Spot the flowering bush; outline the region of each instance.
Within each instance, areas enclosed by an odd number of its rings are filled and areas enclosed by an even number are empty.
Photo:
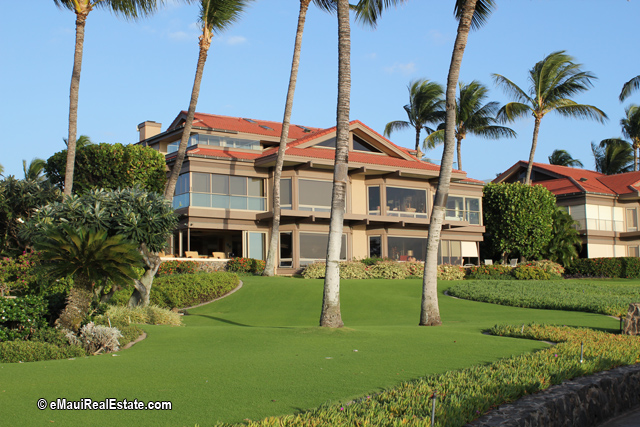
[[[536,261],[530,261],[526,263],[528,265],[538,267],[550,274],[552,279],[559,278],[564,274],[565,270],[563,266],[555,262],[548,260],[538,260]]]
[[[465,270],[462,266],[456,265],[452,265],[444,264],[438,266],[438,271],[437,275],[439,280],[463,280],[465,277]]]
[[[196,272],[198,266],[195,261],[179,261],[176,260],[172,261],[165,261],[161,263],[156,275],[158,277],[169,275],[178,274],[188,274]]]
[[[467,276],[471,279],[478,280],[486,279],[491,280],[509,280],[513,279],[511,272],[512,268],[508,266],[500,265],[483,265],[475,267],[470,267],[467,272]]]
[[[33,288],[37,286],[39,278],[35,266],[39,259],[38,254],[33,252],[25,252],[17,258],[4,257],[0,259],[0,295],[6,294],[10,291],[15,291],[19,293],[25,292],[29,288]]]
[[[9,341],[17,339],[26,339],[37,329],[45,326],[46,323],[44,319],[47,312],[47,304],[42,297],[36,296],[27,296],[11,299],[0,297],[0,341]]]
[[[227,269],[229,272],[248,273],[260,274],[264,271],[265,265],[265,261],[249,258],[237,257],[235,258],[231,258],[227,263]]]

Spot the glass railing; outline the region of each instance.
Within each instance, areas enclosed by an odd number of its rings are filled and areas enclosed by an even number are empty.
[[[424,212],[418,212],[409,210],[405,211],[397,210],[388,210],[387,213],[388,216],[404,217],[415,218],[427,218],[428,214]]]
[[[178,209],[180,208],[189,206],[189,193],[185,193],[180,195],[174,196],[173,201],[173,209]]]
[[[261,150],[260,142],[256,140],[248,140],[215,135],[197,134],[190,137],[188,142],[188,146],[199,145],[205,145],[221,147],[235,148],[253,150]],[[168,154],[178,151],[179,140],[168,145],[167,149]]]
[[[475,211],[455,210],[446,210],[445,220],[456,221],[466,221],[471,224],[478,225],[480,224],[480,212]]]
[[[298,210],[305,211],[326,212],[330,212],[332,207],[328,206],[310,205],[305,205],[299,204],[298,206]]]
[[[223,195],[203,193],[191,193],[191,206],[198,207],[204,207],[224,209],[244,210],[265,211],[266,209],[266,197],[256,196],[239,196]]]
[[[574,224],[574,228],[581,230],[610,231],[614,231],[619,232],[630,231],[624,229],[624,222],[620,220],[612,220],[590,219],[578,219],[580,220],[575,220],[577,224]]]

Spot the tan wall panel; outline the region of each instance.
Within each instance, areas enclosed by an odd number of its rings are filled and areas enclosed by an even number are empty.
[[[613,245],[593,244],[588,244],[588,258],[610,257],[614,256],[613,248],[614,250]]]
[[[353,256],[354,259],[362,259],[368,257],[368,238],[366,228],[363,226],[358,226],[353,228],[352,238]]]
[[[367,208],[367,189],[363,177],[353,177],[351,181],[351,212],[355,214],[361,214],[365,215],[368,213]]]

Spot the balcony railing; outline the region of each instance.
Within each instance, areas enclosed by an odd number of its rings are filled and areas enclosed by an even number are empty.
[[[457,210],[446,210],[445,220],[454,221],[466,221],[471,224],[478,225],[480,224],[480,212],[475,211]]]
[[[573,227],[582,230],[608,231],[625,232],[623,220],[613,220],[591,219],[580,219],[575,221],[578,223]]]
[[[215,208],[224,209],[245,210],[262,211],[266,211],[266,197],[258,196],[241,196],[223,195],[203,193],[192,193],[183,194],[178,196],[174,196],[173,203],[174,210],[186,206]]]

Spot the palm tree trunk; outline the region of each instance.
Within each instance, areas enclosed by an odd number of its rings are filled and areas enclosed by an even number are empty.
[[[266,276],[271,276],[275,275],[275,262],[278,249],[279,229],[281,213],[280,200],[280,184],[283,165],[290,124],[300,59],[301,46],[307,11],[311,0],[301,0],[298,23],[295,41],[291,71],[280,140],[274,173],[273,196],[273,220],[271,230],[271,235],[267,258],[263,275]]]
[[[633,146],[634,160],[634,171],[638,171],[638,145],[635,141]]]
[[[70,197],[72,190],[76,150],[77,119],[79,92],[79,87],[81,72],[85,26],[89,11],[85,12],[76,12],[76,36],[74,60],[70,89],[69,122],[67,146],[67,157],[65,175],[64,194]]]
[[[459,136],[456,137],[457,141],[457,158],[458,162],[457,163],[457,169],[460,170],[464,170],[462,169],[461,158],[461,144],[462,138]]]
[[[537,146],[537,142],[541,118],[537,117],[535,119],[533,136],[532,141],[532,145],[529,158],[525,180],[525,185],[529,185],[531,181],[532,168],[534,159],[535,151]]]
[[[346,203],[346,190],[348,179],[348,149],[351,76],[350,71],[350,37],[349,4],[348,0],[338,0],[337,10],[338,20],[339,50],[339,64],[337,114],[336,149],[334,172],[334,178],[328,247],[327,254],[322,311],[319,326],[336,328],[344,326],[341,317],[339,292],[340,288],[339,263],[342,240],[343,222]]]
[[[168,201],[172,202],[176,185],[186,154],[187,145],[191,130],[199,95],[200,88],[204,67],[211,42],[212,34],[205,24],[199,43],[200,48],[195,77],[189,106],[187,115],[176,158],[168,181],[165,188],[164,196]]]
[[[421,129],[420,127],[416,127],[416,134],[415,147],[416,153],[418,152],[420,143],[420,137]]]
[[[446,99],[445,139],[443,156],[441,161],[439,179],[433,209],[431,214],[429,232],[427,242],[427,252],[424,271],[420,320],[419,326],[434,326],[442,324],[439,311],[437,287],[437,257],[440,241],[440,236],[446,208],[446,201],[449,191],[454,151],[455,137],[456,105],[456,88],[461,66],[462,59],[466,45],[471,24],[471,20],[475,10],[476,0],[467,0],[464,5],[453,50],[447,82]]]

